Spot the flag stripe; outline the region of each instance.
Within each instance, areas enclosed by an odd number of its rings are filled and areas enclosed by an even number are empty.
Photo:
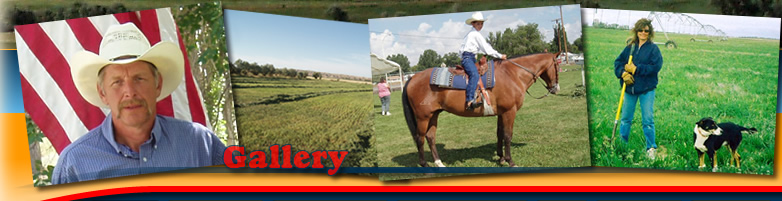
[[[44,33],[49,37],[60,53],[67,62],[68,65],[71,61],[70,56],[79,51],[83,51],[84,49],[78,38],[71,28],[69,23],[66,21],[54,21],[56,22],[41,23],[40,26]],[[62,118],[58,120],[63,124],[68,124],[72,123],[77,124],[83,124],[89,130],[99,125],[99,122],[93,122],[87,119],[83,119],[75,117],[70,117],[68,118]],[[88,113],[92,116],[94,115],[95,119],[101,119],[105,118],[106,113],[101,110],[104,114],[96,114]],[[80,134],[68,132],[70,138],[75,140],[82,135]],[[90,104],[85,104],[84,107],[87,107],[93,110],[99,110],[101,109]],[[81,26],[86,29],[92,28],[93,31],[97,31],[90,23],[86,26]],[[74,98],[83,99],[80,94]],[[47,76],[47,78],[51,79],[52,75]],[[33,83],[38,82],[38,80],[33,80]],[[69,83],[73,81],[68,78]],[[43,90],[50,90],[47,88],[43,88]],[[68,67],[68,72],[70,72],[70,67]],[[80,22],[76,22],[72,24],[77,24]],[[74,108],[78,110],[83,108]],[[88,23],[90,21],[84,21]]]
[[[62,126],[56,121],[50,121],[50,119],[57,119],[47,107],[38,107],[29,109],[25,107],[32,120],[36,122],[48,122],[45,124],[38,124],[39,129],[46,134],[52,144],[58,153],[60,152],[71,142]],[[25,105],[46,105],[43,101],[25,78],[24,76],[21,76],[21,86],[24,92],[23,97],[25,101]]]
[[[84,50],[99,54],[101,37],[110,26],[130,22],[136,24],[149,40],[152,45],[164,40],[178,44],[186,59],[187,52],[169,8],[116,14],[27,25],[17,26],[16,38],[25,102],[25,108],[32,119],[52,142],[58,152],[102,122],[110,110],[105,108],[99,108],[88,103],[76,89],[70,72],[69,57],[75,53]],[[190,68],[189,60],[185,59],[185,80],[172,95],[158,102],[157,107],[158,114],[196,122],[208,126],[202,97],[199,91]]]
[[[157,17],[156,10],[145,10],[139,12],[141,19],[145,22],[138,26],[148,39],[150,44],[156,44],[161,41],[160,33],[160,29]]]
[[[200,99],[199,91],[196,86],[190,66],[189,59],[185,59],[185,77],[190,79],[185,79],[185,84],[188,92],[188,98],[189,102],[203,103],[203,100]],[[198,122],[205,126],[210,127],[206,122],[205,112],[200,104],[189,104],[189,109],[190,107],[192,117],[194,122]],[[185,48],[181,38],[181,34],[179,34],[180,47],[184,52]]]
[[[108,17],[104,16],[100,16],[88,17],[94,28],[98,31],[102,39],[102,35],[107,31],[109,26],[111,25],[115,25],[120,24],[116,17]]]
[[[187,52],[179,46],[181,44],[176,33],[176,25],[172,16],[170,13],[170,9],[166,8],[156,9],[158,15],[156,16],[160,27],[160,34],[161,40],[175,43],[180,49],[185,56]],[[187,99],[189,91],[188,92],[185,84],[180,84],[176,90],[171,95],[172,101],[176,103],[186,103],[184,104],[174,104],[173,107],[175,117],[179,119],[185,119],[189,121],[194,121],[190,112],[198,112],[189,110],[189,104],[201,104],[203,101],[192,102]],[[192,77],[188,77],[183,74],[182,76],[183,80],[192,79]],[[183,59],[187,60],[186,55]],[[181,82],[186,83],[186,81]]]
[[[114,16],[117,20],[119,24],[125,24],[123,23],[131,22],[137,25],[141,23],[136,14],[136,12],[128,12],[124,13],[114,14]]]
[[[57,84],[72,108],[74,109],[78,117],[84,124],[88,128],[94,128],[102,122],[103,117],[89,114],[95,112],[102,112],[83,99],[73,83],[69,65],[65,58],[60,54],[59,50],[38,24],[34,24],[31,26],[18,27],[17,31],[23,39],[26,44],[31,45],[29,48],[35,56],[41,63],[48,73],[52,75],[57,75],[52,77]]]
[[[160,29],[158,23],[156,10],[145,10],[143,11],[139,11],[140,18],[145,23],[137,24],[139,28],[144,34],[147,38],[151,44],[156,44],[161,41],[160,38]],[[157,102],[157,113],[163,115],[174,117],[173,101],[172,101],[170,96],[169,96]]]
[[[63,130],[65,130],[67,135],[65,138],[72,140],[76,139],[88,130],[78,117],[74,110],[70,104],[63,104],[61,100],[67,100],[65,96],[51,77],[46,71],[37,58],[33,54],[25,43],[20,41],[24,41],[17,31],[15,34],[18,48],[17,52],[19,60],[20,70],[23,78],[27,80],[35,94],[46,94],[43,97],[35,95],[40,99],[42,99],[43,105],[27,104],[23,104],[28,113],[37,113],[36,110],[50,110],[54,117],[51,121],[59,122]],[[28,91],[23,88],[23,97],[27,96]],[[35,123],[39,125],[50,123],[46,121]],[[80,132],[80,135],[74,135],[72,131]],[[44,129],[44,134],[48,134]]]
[[[76,38],[83,48],[85,50],[92,52],[98,53],[99,51],[100,41],[102,40],[102,36],[89,20],[89,18],[78,18],[76,19],[71,19],[66,21],[70,27],[72,32],[76,37]]]

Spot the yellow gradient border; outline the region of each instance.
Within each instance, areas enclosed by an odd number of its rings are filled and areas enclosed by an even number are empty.
[[[4,178],[0,184],[0,195],[4,195],[6,200],[39,200],[98,190],[140,186],[549,186],[555,192],[558,186],[755,186],[782,186],[782,181],[778,176],[758,175],[746,175],[719,173],[682,172],[678,171],[655,173],[549,173],[527,174],[492,174],[387,182],[381,182],[375,177],[347,175],[328,176],[327,174],[273,173],[250,174],[246,173],[160,173],[84,182],[37,188],[33,186],[28,152],[24,114],[20,113],[0,113],[0,156],[0,178]],[[774,159],[775,173],[779,171],[777,158]],[[779,125],[782,113],[777,113],[777,125]],[[776,153],[780,153],[780,148],[776,146]],[[693,188],[692,191],[698,191],[698,188]],[[778,126],[775,133],[779,133]]]

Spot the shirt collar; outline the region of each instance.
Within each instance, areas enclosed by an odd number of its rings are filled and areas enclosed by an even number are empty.
[[[109,113],[103,122],[98,128],[101,129],[103,136],[115,150],[118,153],[122,153],[122,151],[127,149],[123,149],[122,145],[118,144],[114,136],[112,115],[113,114]],[[161,140],[162,134],[162,128],[160,124],[162,117],[156,114],[153,127],[151,131],[151,142],[154,147],[157,143]],[[125,154],[130,154],[129,152]]]

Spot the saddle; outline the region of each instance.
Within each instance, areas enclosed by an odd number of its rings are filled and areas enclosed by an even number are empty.
[[[479,75],[483,76],[488,70],[489,69],[488,64],[486,57],[482,57],[476,64],[476,65]],[[448,68],[449,72],[450,72],[455,75],[466,75],[466,73],[463,66],[457,64],[456,66],[452,68]]]
[[[483,112],[485,116],[490,116],[495,114],[491,106],[489,95],[485,89],[493,88],[495,84],[494,70],[495,70],[493,63],[488,63],[485,57],[476,64],[480,76],[475,96],[479,100],[483,100]],[[457,68],[447,68],[443,67],[435,68],[432,71],[430,79],[430,84],[440,87],[454,89],[466,89],[468,79],[463,67],[457,65]]]

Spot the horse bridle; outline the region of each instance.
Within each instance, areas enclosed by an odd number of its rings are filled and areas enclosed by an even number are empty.
[[[529,85],[534,84],[537,80],[539,78],[538,73],[534,73],[529,69],[517,63],[510,60],[506,60],[513,64],[519,67],[532,75],[533,77]],[[540,97],[534,98],[537,99],[541,99],[547,97],[550,93],[551,95],[551,88],[547,87],[549,86],[544,85],[544,86],[547,90],[546,89],[547,93]],[[547,70],[553,66],[557,65],[556,64],[556,60],[555,62],[552,62],[552,64],[546,68],[543,68],[539,71],[537,72],[543,72],[541,71]],[[529,92],[529,90],[526,90],[526,93],[531,96],[532,96]]]

